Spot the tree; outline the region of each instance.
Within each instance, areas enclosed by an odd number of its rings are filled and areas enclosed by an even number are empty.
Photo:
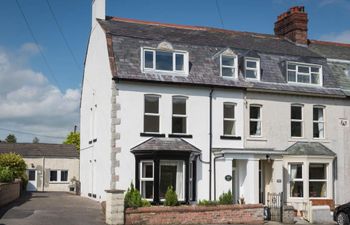
[[[75,145],[76,148],[79,152],[80,146],[80,133],[78,132],[70,132],[67,136],[65,141],[62,143],[67,144],[71,144]]]
[[[6,137],[5,141],[8,143],[17,143],[17,140],[15,135],[14,134],[10,134]]]
[[[40,140],[36,137],[35,136],[32,142],[33,143],[39,143]]]
[[[21,156],[15,153],[2,153],[4,154],[0,154],[0,167],[9,169],[13,172],[14,178],[21,178],[24,174],[26,170],[27,167],[25,162]]]

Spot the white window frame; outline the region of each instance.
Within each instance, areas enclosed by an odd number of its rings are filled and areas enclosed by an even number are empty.
[[[245,71],[244,76],[245,74],[245,79],[250,80],[257,80],[259,81],[260,79],[260,75],[261,77],[260,73],[261,69],[260,68],[260,60],[259,58],[247,57],[244,60],[244,65]],[[256,78],[250,78],[246,77],[246,71],[248,70],[252,70],[256,72]],[[248,62],[256,62],[256,68],[249,67],[247,66]]]
[[[153,199],[147,198],[146,198],[143,196],[142,195],[142,182],[145,181],[152,181],[153,183],[153,198],[154,196],[154,161],[150,160],[141,160],[139,164],[140,169],[139,167],[140,172],[139,176],[139,180],[140,194],[141,194],[142,198],[143,198],[149,201],[153,201]],[[153,177],[151,178],[143,178],[142,174],[143,170],[143,163],[150,164],[151,162],[152,166],[152,173]]]
[[[256,104],[250,104],[249,107],[249,136],[252,137],[262,137],[263,135],[262,116],[262,105]],[[260,122],[260,135],[251,135],[250,132],[251,134],[250,126],[251,122]],[[259,119],[251,118],[250,111],[250,107],[255,107],[259,108],[260,112],[260,114],[259,112],[260,117]]]
[[[304,136],[304,106],[300,104],[292,104],[290,108],[290,134],[291,138],[303,138]],[[292,123],[294,122],[300,122],[301,124],[301,136],[292,136]],[[299,119],[292,119],[292,107],[300,107],[301,109],[301,117],[300,121]]]
[[[286,72],[287,82],[289,83],[303,85],[322,86],[323,86],[323,69],[322,65],[313,64],[296,62],[290,61],[289,60],[286,64]],[[318,67],[319,69],[319,74],[318,72],[319,78],[319,84],[315,84],[311,83],[311,78],[311,74],[316,72],[311,72],[311,67]],[[310,83],[306,83],[298,82],[298,77],[299,73],[301,75],[308,75],[310,79]],[[298,67],[300,66],[305,67],[309,67],[309,73],[304,73],[298,72]],[[291,71],[296,73],[296,77],[295,81],[289,81],[289,77],[288,71]],[[288,65],[295,65],[297,69],[293,70],[288,68]]]
[[[325,115],[326,111],[326,107],[324,106],[318,105],[314,105],[313,107],[313,111],[316,107],[316,109],[322,109],[323,111],[323,120],[314,120],[314,117],[313,120],[312,129],[314,129],[314,124],[318,124],[323,123],[323,137],[315,137],[313,136],[314,139],[325,139],[326,137],[326,117]],[[313,118],[313,115],[312,116]]]
[[[309,166],[308,170],[310,171],[310,165],[313,164],[322,164],[326,166],[325,177],[325,179],[310,179],[309,173],[308,176],[308,183],[309,181],[308,188],[309,186],[308,194],[309,198],[316,199],[324,199],[328,198],[329,194],[329,188],[328,177],[329,171],[328,173],[329,168],[329,164],[328,163],[320,162],[311,162],[307,165]],[[310,194],[310,183],[312,182],[325,182],[326,184],[326,196],[324,197],[311,197]]]
[[[181,75],[188,75],[189,73],[189,53],[185,51],[177,50],[167,50],[151,48],[146,48],[142,47],[141,50],[141,70],[143,73],[150,72],[159,72],[164,74]],[[157,51],[164,52],[172,53],[173,67],[172,71],[164,70],[157,70],[156,67],[156,53]],[[145,65],[145,54],[146,50],[153,53],[153,68],[146,68]],[[176,70],[176,55],[181,55],[179,54],[183,55],[183,62],[184,66],[183,70]]]
[[[224,102],[223,105],[223,136],[236,136],[236,105],[238,104],[231,102]],[[225,109],[225,105],[229,105],[234,107],[234,118],[225,118],[225,114],[224,113]],[[225,121],[231,121],[233,122],[234,130],[234,134],[232,135],[229,134],[225,134]]]
[[[67,169],[53,169],[49,171],[49,183],[69,183],[69,170]],[[57,180],[55,181],[51,181],[51,171],[56,171],[57,173]],[[63,171],[67,171],[67,181],[62,181],[61,172]]]
[[[185,186],[186,182],[186,164],[184,160],[160,160],[159,165],[159,185],[161,181],[161,166],[164,165],[178,165],[178,162],[182,162],[182,173],[183,177],[182,184],[182,196],[178,196],[178,200],[180,201],[184,201],[185,200],[186,192]],[[165,201],[165,198],[162,198],[159,200],[164,201]]]
[[[188,97],[184,96],[172,96],[172,111],[171,124],[171,128],[172,134],[176,134],[183,135],[188,133],[188,122],[187,118],[188,110],[188,105],[187,103]],[[186,128],[185,133],[174,133],[173,130],[173,118],[176,117],[185,118],[186,126]],[[181,99],[185,100],[186,111],[184,115],[182,114],[176,114],[172,113],[174,112],[174,99],[178,98],[176,99]]]
[[[232,54],[221,54],[220,57],[220,75],[221,77],[230,79],[234,78],[238,78],[238,56],[236,54],[230,55]],[[227,66],[222,64],[222,56],[228,57],[232,57],[234,59],[233,62],[234,60],[234,65],[232,66]],[[223,68],[227,68],[234,69],[234,75],[233,73],[232,77],[227,76],[223,76],[222,70]]]
[[[161,125],[160,108],[160,95],[152,94],[145,94],[144,97],[144,102],[143,100],[144,107],[144,111],[143,109],[144,114],[143,119],[143,131],[144,133],[155,134],[159,134],[161,130]],[[159,120],[159,123],[158,132],[151,132],[145,131],[145,116],[158,116]],[[158,98],[158,113],[147,113],[146,110],[146,97],[151,97]]]
[[[289,180],[288,187],[289,193],[288,197],[290,198],[297,199],[302,199],[306,197],[305,194],[305,189],[304,176],[305,178],[304,163],[302,162],[291,162],[289,163],[288,164],[288,170]],[[291,182],[302,182],[303,186],[303,192],[302,190],[303,196],[301,197],[296,197],[292,196],[292,191],[290,187]],[[300,178],[292,178],[291,175],[291,169],[292,165],[301,165],[302,173],[302,177]]]

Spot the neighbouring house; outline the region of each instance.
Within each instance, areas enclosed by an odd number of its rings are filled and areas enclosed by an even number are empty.
[[[161,203],[168,185],[174,187],[180,200],[185,203],[206,199],[215,200],[224,192],[232,191],[236,202],[243,198],[246,203],[268,203],[268,193],[284,193],[283,202],[303,211],[310,200],[330,202],[338,204],[350,201],[350,192],[343,191],[350,185],[347,173],[350,167],[349,140],[350,94],[350,45],[307,40],[307,14],[303,7],[294,7],[279,16],[274,28],[275,35],[234,31],[215,28],[167,24],[105,16],[105,0],[94,0],[92,4],[92,27],[86,57],[81,104],[81,159],[80,163],[82,195],[101,201],[105,200],[105,190],[110,189],[126,190],[132,181],[145,199],[155,203]]]
[[[74,145],[62,144],[26,143],[0,143],[0,154],[5,153],[16,153],[22,156],[27,165],[27,170],[28,180],[27,191],[70,191],[70,187],[72,179],[79,180],[79,153]]]

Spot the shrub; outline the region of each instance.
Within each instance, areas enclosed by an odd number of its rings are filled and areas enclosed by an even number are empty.
[[[167,206],[174,206],[178,205],[178,198],[176,193],[172,186],[169,186],[165,195],[165,203],[163,203]]]
[[[12,170],[11,170],[7,167],[0,167],[0,182],[8,183],[13,181],[14,179],[14,174],[13,174]]]
[[[148,207],[152,205],[147,201],[148,200],[142,199],[140,192],[134,187],[133,183],[131,183],[130,188],[128,188],[127,192],[126,192],[124,200],[125,208],[133,208],[144,207]]]
[[[233,204],[233,197],[231,192],[230,189],[227,193],[223,193],[219,198],[219,204],[227,205],[229,204]]]
[[[0,154],[0,167],[6,167],[10,169],[13,173],[14,178],[21,178],[25,172],[26,170],[26,164],[22,157],[20,155],[13,153],[3,153],[5,154]]]
[[[218,204],[218,202],[216,201],[202,200],[201,199],[198,203],[198,205],[205,206],[214,206]]]

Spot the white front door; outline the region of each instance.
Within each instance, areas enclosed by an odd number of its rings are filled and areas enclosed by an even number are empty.
[[[37,191],[37,171],[33,169],[27,170],[28,172],[28,178],[27,191]]]

